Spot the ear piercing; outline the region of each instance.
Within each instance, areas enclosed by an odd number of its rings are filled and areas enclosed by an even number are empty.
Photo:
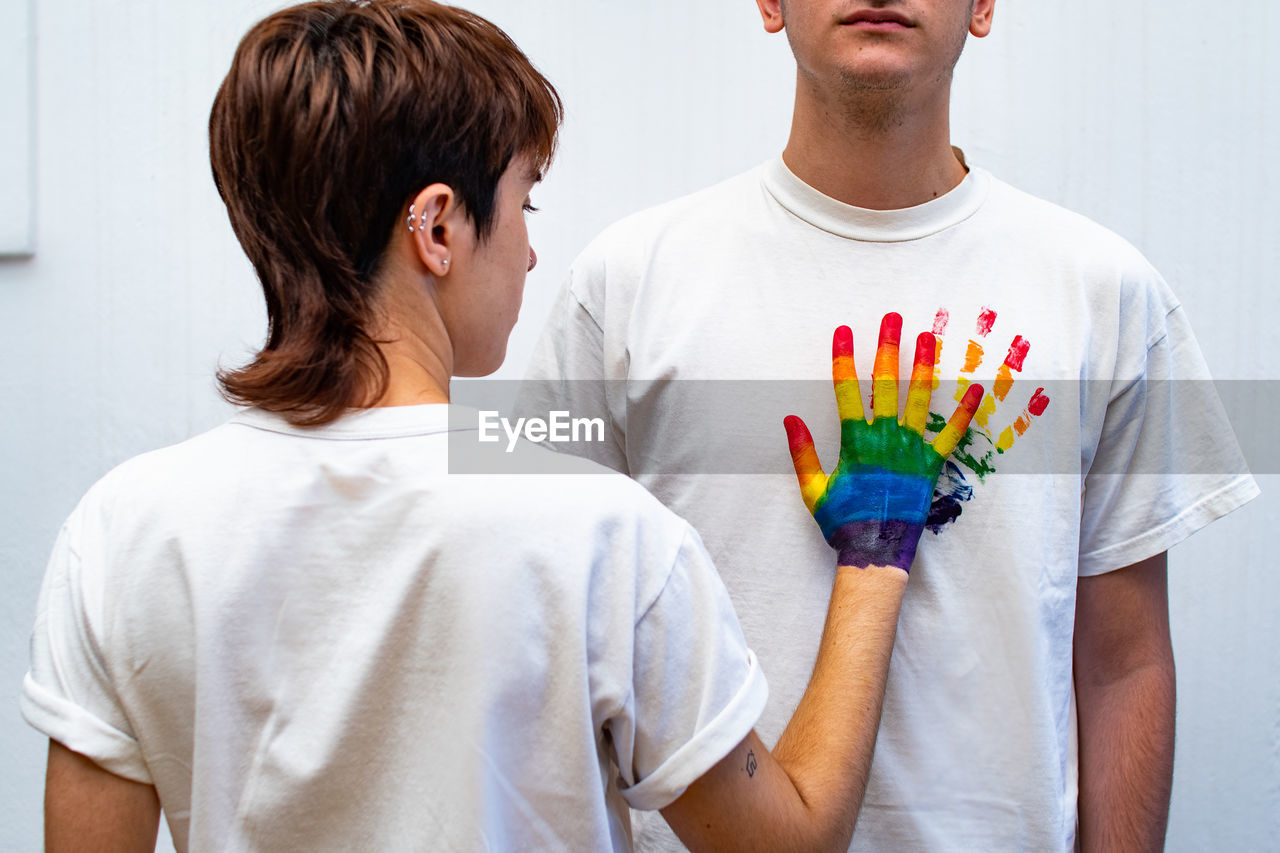
[[[415,212],[415,205],[410,203],[409,212],[406,223],[410,232],[426,230],[427,218],[425,214],[421,217],[418,217]],[[447,269],[450,262],[449,258],[444,258],[441,262],[443,266]],[[415,223],[419,223],[415,228]]]
[[[409,232],[426,231],[427,219],[425,213],[422,217],[418,217],[415,212],[415,205],[410,203],[409,210],[409,215],[406,222]],[[440,262],[447,271],[447,269],[451,259],[445,258]],[[416,228],[414,223],[420,223]]]

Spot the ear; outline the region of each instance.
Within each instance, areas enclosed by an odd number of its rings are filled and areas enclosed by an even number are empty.
[[[781,7],[781,0],[756,0],[760,12],[763,20],[764,28],[767,32],[772,34],[780,32],[783,28],[784,24]]]
[[[449,272],[450,264],[469,223],[458,199],[451,187],[441,183],[435,183],[424,188],[412,199],[413,219],[408,220],[413,245],[418,258],[432,275],[443,278]]]
[[[995,0],[976,0],[971,17],[969,31],[973,36],[979,38],[987,36],[991,29]]]

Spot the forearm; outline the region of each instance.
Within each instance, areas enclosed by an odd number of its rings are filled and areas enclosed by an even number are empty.
[[[885,684],[907,574],[898,568],[874,566],[864,569],[845,567],[838,569],[812,679],[773,753],[794,784],[811,829],[819,830],[818,837],[843,849],[851,837],[864,794],[881,714]]]
[[[1079,738],[1079,823],[1082,848],[1086,851],[1142,851],[1162,849],[1167,820],[1174,746],[1175,676],[1168,612],[1166,554],[1161,553],[1129,566],[1099,575],[1080,578],[1077,591],[1074,662]]]
[[[1175,681],[1172,655],[1166,660],[1141,666],[1120,679],[1102,682],[1077,674],[1080,769],[1079,823],[1082,851],[1157,851],[1163,849],[1171,788],[1175,722]]]
[[[838,569],[812,679],[788,726],[772,753],[766,748],[754,731],[661,813],[690,850],[772,851],[785,850],[844,850],[848,847],[862,798],[875,740],[889,660],[907,574],[898,568],[873,566],[863,569],[844,567]]]

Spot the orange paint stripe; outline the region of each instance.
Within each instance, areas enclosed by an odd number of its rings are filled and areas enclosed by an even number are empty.
[[[931,389],[935,391],[940,387],[941,382],[942,338],[935,336],[935,362],[932,374]]]
[[[993,393],[996,399],[1003,401],[1006,397],[1013,384],[1013,380],[1008,363],[1004,363],[998,368],[993,387]]]
[[[852,356],[838,356],[833,359],[832,368],[833,380],[837,382],[850,381],[856,381],[856,367]]]
[[[878,348],[873,368],[872,380],[876,382],[887,379],[897,380],[898,375],[899,357],[899,347],[897,341],[888,341],[882,340]]]

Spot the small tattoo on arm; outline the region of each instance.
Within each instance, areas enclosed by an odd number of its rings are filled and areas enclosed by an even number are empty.
[[[749,749],[746,765],[746,771],[749,777],[753,777],[758,765],[757,766],[757,761],[753,751]]]

